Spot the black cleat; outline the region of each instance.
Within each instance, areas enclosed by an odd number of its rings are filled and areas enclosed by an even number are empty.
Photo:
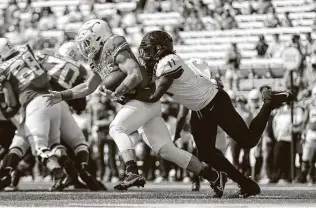
[[[12,178],[11,173],[10,175],[11,169],[1,169],[0,172],[0,191],[9,186],[10,186]]]
[[[245,198],[249,198],[248,197],[257,195],[261,193],[261,190],[258,184],[254,181],[249,178],[248,177],[248,182],[242,186],[239,187],[241,187],[240,190],[239,197]]]
[[[146,182],[143,176],[137,174],[129,173],[128,173],[123,182],[120,183],[114,186],[114,189],[117,190],[126,190],[131,187],[135,186],[140,187],[144,187],[144,186]]]
[[[65,173],[64,173],[62,168],[56,168],[52,171],[53,181],[54,179],[54,185],[51,187],[50,191],[61,191],[68,187],[72,184],[72,180],[70,176],[69,176]]]
[[[221,198],[223,195],[225,186],[227,182],[227,178],[228,178],[226,173],[219,171],[218,173],[218,177],[216,181],[212,182],[210,182],[210,185],[213,190],[214,190],[215,194],[214,193],[213,198]]]
[[[273,91],[269,89],[264,89],[262,92],[262,96],[264,103],[269,104],[270,104],[273,109],[278,108],[284,103],[287,103],[293,101],[294,97],[293,97],[292,93],[286,91],[276,92],[278,91]]]
[[[92,191],[107,191],[107,188],[93,176],[87,171],[85,170],[80,170],[79,175],[79,176],[86,184],[88,188]]]

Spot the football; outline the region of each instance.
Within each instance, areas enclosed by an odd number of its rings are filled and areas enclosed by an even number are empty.
[[[125,79],[126,75],[123,71],[119,70],[113,72],[108,75],[103,79],[102,84],[106,89],[113,91],[115,91],[117,87],[121,84],[121,82]]]

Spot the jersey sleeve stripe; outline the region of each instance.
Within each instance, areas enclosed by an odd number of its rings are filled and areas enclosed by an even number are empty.
[[[163,76],[174,74],[183,70],[181,66],[177,67],[175,70],[168,72],[166,72],[162,74],[160,75]]]

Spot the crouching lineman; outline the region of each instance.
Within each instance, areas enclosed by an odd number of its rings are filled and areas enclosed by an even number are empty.
[[[163,31],[153,31],[146,34],[143,38],[139,48],[140,60],[143,66],[146,67],[148,72],[153,74],[156,80],[156,84],[155,89],[144,90],[136,95],[136,99],[145,102],[152,103],[156,102],[166,93],[171,96],[178,102],[193,111],[191,119],[191,128],[193,136],[199,152],[199,158],[213,167],[217,170],[226,172],[230,178],[239,184],[241,188],[240,193],[243,197],[259,194],[261,191],[259,186],[253,181],[245,177],[222,155],[215,151],[215,143],[217,131],[217,126],[219,126],[233,139],[243,148],[249,149],[255,146],[259,141],[270,115],[271,111],[275,108],[279,107],[282,103],[291,99],[291,94],[287,92],[273,92],[267,89],[263,91],[263,97],[264,103],[258,114],[252,121],[249,128],[241,117],[234,108],[228,95],[223,89],[219,88],[203,76],[194,72],[173,50],[173,41],[169,34]]]
[[[101,20],[90,20],[83,25],[79,32],[77,41],[78,41],[82,54],[90,61],[90,66],[94,73],[89,77],[87,82],[79,85],[69,90],[59,92],[54,91],[47,95],[47,101],[49,105],[53,105],[63,100],[74,99],[87,96],[95,91],[100,84],[105,84],[109,79],[113,78],[112,73],[117,72],[123,72],[127,76],[122,80],[115,80],[118,84],[114,93],[109,93],[110,98],[125,104],[116,116],[110,126],[109,133],[117,145],[123,159],[126,164],[127,176],[123,182],[114,187],[117,189],[124,190],[132,186],[144,186],[145,180],[139,173],[136,161],[135,146],[131,138],[132,134],[142,127],[143,138],[153,151],[165,159],[175,163],[179,166],[190,171],[200,175],[214,183],[218,183],[217,187],[221,188],[221,174],[206,167],[195,157],[191,154],[175,147],[171,140],[168,130],[161,116],[161,107],[159,102],[148,104],[132,99],[128,100],[127,97],[134,97],[135,91],[143,89],[148,86],[149,80],[147,73],[139,64],[130,47],[124,37],[113,34],[106,22]]]
[[[53,176],[54,182],[53,189],[63,189],[62,184],[68,177],[59,163],[57,157],[52,153],[59,148],[60,138],[61,104],[56,105],[52,107],[47,107],[46,100],[42,95],[48,92],[49,86],[49,82],[46,74],[37,61],[31,48],[27,45],[22,46],[20,49],[16,50],[12,44],[5,38],[0,38],[0,49],[1,59],[0,72],[5,100],[4,100],[2,108],[8,108],[3,111],[11,111],[8,115],[8,117],[14,116],[19,108],[19,103],[21,106],[21,122],[18,129],[18,133],[26,137],[31,145],[33,154],[37,156],[42,163],[46,166]],[[0,176],[0,184],[2,185],[10,182],[8,179],[13,170],[9,168],[1,169]],[[24,154],[20,149],[14,148],[16,155],[9,160],[19,161]],[[6,166],[7,159],[2,166]],[[15,95],[19,96],[17,101]]]
[[[65,149],[60,148],[56,155],[57,155],[60,163],[71,177],[72,181],[74,184],[78,183],[77,178],[78,178],[77,171],[81,179],[86,183],[90,190],[95,191],[107,189],[91,175],[88,170],[89,154],[89,147],[81,130],[71,114],[69,106],[65,102],[61,102],[61,122],[60,131],[62,140],[74,151],[76,166],[75,168],[72,161],[68,156]],[[53,90],[67,89],[84,81],[86,75],[86,71],[84,67],[71,60],[76,60],[78,56],[77,47],[75,43],[69,42],[60,47],[56,56],[41,54],[37,55],[37,59],[44,68],[50,78],[50,83]],[[30,145],[21,137],[15,137],[10,148],[10,154],[8,154],[7,158],[13,157],[15,148],[19,148],[25,153]],[[86,103],[85,98],[81,99],[73,100],[69,104],[74,110],[81,111],[85,109]],[[5,164],[13,169],[17,166],[17,163],[10,162]],[[59,58],[57,58],[62,55],[66,60]],[[71,184],[64,184],[65,187]]]

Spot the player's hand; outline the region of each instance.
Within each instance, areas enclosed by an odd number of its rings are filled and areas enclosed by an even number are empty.
[[[182,136],[178,135],[176,135],[176,134],[172,136],[172,139],[173,143],[177,143],[175,142]]]
[[[46,104],[47,102],[47,106],[52,106],[62,101],[62,97],[61,92],[49,90],[49,94],[43,95],[45,96],[42,96],[47,98]]]
[[[112,91],[107,89],[103,86],[102,85],[99,89],[99,93],[106,97],[110,99],[114,98],[111,96],[113,92]]]

